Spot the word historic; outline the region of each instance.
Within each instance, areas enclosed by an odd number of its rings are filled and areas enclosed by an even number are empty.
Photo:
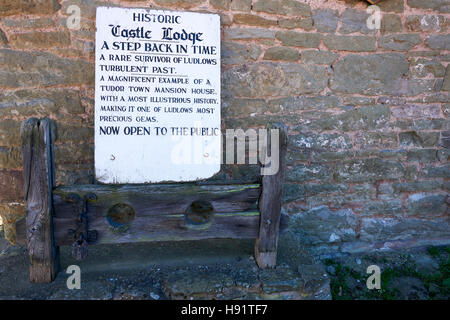
[[[192,181],[209,178],[220,170],[221,137],[220,126],[220,17],[214,14],[108,7],[98,7],[96,26],[95,121],[95,168],[97,180],[104,183],[148,183],[170,181]]]

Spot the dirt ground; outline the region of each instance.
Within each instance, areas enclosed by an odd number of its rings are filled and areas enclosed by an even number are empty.
[[[27,250],[18,246],[11,246],[4,238],[0,227],[0,299],[111,299],[116,300],[141,299],[332,299],[450,299],[450,247],[433,247],[394,251],[357,254],[319,261],[311,256],[306,249],[299,246],[296,238],[286,234],[280,237],[277,269],[259,271],[253,258],[253,241],[207,241],[97,246],[91,247],[88,258],[80,263],[74,260],[68,247],[61,248],[61,270],[54,282],[47,284],[31,284],[28,280],[28,259]],[[68,276],[65,271],[69,265],[78,264],[82,271],[82,290],[68,290],[66,283]],[[367,289],[367,267],[371,265],[378,265],[381,271],[381,289]]]
[[[295,244],[295,240],[284,234],[279,241],[278,263],[276,268],[263,270],[258,269],[253,257],[254,240],[218,240],[104,245],[90,246],[88,258],[80,262],[72,259],[70,247],[61,247],[61,270],[54,282],[47,284],[31,284],[28,280],[28,254],[26,249],[12,245],[0,237],[0,299],[112,299],[116,300],[139,299],[289,299],[331,299],[329,278],[322,264],[317,262],[307,251]],[[69,274],[65,272],[70,265],[78,265],[81,270],[81,290],[69,290],[66,284]]]
[[[436,247],[417,248],[399,251],[378,252],[354,255],[332,259],[325,260],[326,269],[331,278],[331,288],[332,298],[338,300],[361,299],[406,300],[448,300],[450,296],[450,246]],[[381,289],[368,289],[366,283],[367,279],[373,273],[367,274],[367,268],[371,265],[376,265],[380,267],[381,273]]]

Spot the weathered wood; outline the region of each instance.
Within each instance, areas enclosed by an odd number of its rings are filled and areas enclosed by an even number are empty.
[[[279,137],[279,146],[278,161],[278,171],[274,174],[265,174],[262,178],[262,190],[259,202],[260,219],[259,228],[259,234],[255,244],[255,260],[260,268],[273,267],[276,265],[277,246],[280,222],[281,203],[283,182],[286,164],[287,138],[287,127],[281,124],[273,124],[267,128],[270,134],[271,129],[278,129]],[[273,143],[276,142],[276,135],[271,135],[270,142],[266,145],[269,151]],[[270,165],[274,166],[273,159]]]
[[[227,238],[232,239],[247,239],[256,238],[258,232],[259,212],[252,212],[239,215],[216,215],[210,225],[204,229],[191,229],[187,226],[183,215],[155,217],[136,217],[130,224],[123,228],[115,228],[108,224],[105,218],[97,218],[90,223],[90,228],[97,231],[99,236],[98,240],[95,244],[129,243],[136,242],[165,241],[176,241]],[[56,239],[58,245],[71,245],[72,243],[67,236],[68,227],[72,226],[74,222],[66,220],[57,220],[54,225],[58,231],[55,235]]]
[[[93,201],[89,201],[89,217],[104,216],[109,208],[116,203],[126,203],[133,207],[135,211],[143,215],[167,215],[183,213],[192,202],[199,199],[211,202],[216,212],[236,212],[253,209],[257,209],[257,201],[261,190],[259,184],[237,185],[207,185],[189,184],[185,183],[183,184],[161,184],[139,185],[79,185],[59,187],[54,189],[55,217],[67,217],[67,214],[72,215],[71,211],[67,209],[72,206],[69,199],[71,194],[75,193],[81,196],[90,193],[94,193],[98,198]],[[61,210],[63,206],[67,206],[65,210]]]
[[[30,282],[51,282],[55,277],[57,273],[59,265],[59,248],[55,246],[53,234],[52,217],[52,189],[54,185],[53,156],[52,139],[53,133],[50,119],[40,119],[32,118],[23,122],[21,130],[22,140],[22,145],[24,184],[24,194],[26,202],[26,231],[27,245],[30,258]]]
[[[71,200],[71,195],[77,194],[81,197],[86,194],[92,193],[96,194],[96,200],[88,201],[88,208],[89,228],[98,231],[98,239],[96,244],[153,241],[190,240],[217,238],[256,238],[258,234],[259,213],[257,207],[257,202],[262,188],[259,184],[237,185],[168,184],[170,185],[91,185],[59,187],[53,190],[55,211],[53,218],[55,233],[55,241],[58,246],[71,245],[73,241],[68,234],[68,230],[76,228],[74,204]],[[214,218],[210,225],[192,226],[185,221],[184,213],[195,200],[209,201],[214,209]],[[108,211],[116,204],[126,204],[134,210],[134,219],[122,227],[113,227],[107,218]],[[24,233],[19,224],[16,226],[18,243],[22,241]]]
[[[271,144],[278,142],[278,154],[271,154],[278,162],[278,172],[270,172],[274,165],[274,159],[262,169],[262,184],[228,185],[221,184],[217,185],[195,183],[156,185],[93,185],[54,187],[52,128],[50,120],[39,120],[32,118],[22,124],[24,176],[24,192],[27,203],[27,219],[20,221],[16,224],[18,243],[27,244],[30,256],[30,278],[32,282],[51,282],[56,275],[59,265],[59,245],[73,245],[69,230],[77,228],[77,220],[80,210],[79,200],[91,193],[96,194],[87,204],[89,229],[98,231],[97,244],[151,241],[193,240],[217,238],[256,238],[255,249],[255,256],[258,266],[262,268],[275,266],[280,222],[282,187],[286,164],[287,128],[280,124],[269,125],[269,136],[267,150],[271,150]],[[200,199],[210,210],[207,220],[201,213],[196,217],[192,204]],[[188,207],[190,216],[193,220],[186,219],[185,214]],[[278,129],[277,134],[270,135],[270,129]],[[111,222],[111,218],[122,220],[117,222]],[[120,210],[125,210],[123,218]],[[194,221],[204,221],[200,225]]]

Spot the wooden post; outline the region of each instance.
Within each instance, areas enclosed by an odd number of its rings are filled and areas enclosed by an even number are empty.
[[[27,243],[30,259],[30,281],[39,283],[50,282],[55,279],[59,266],[59,247],[55,246],[52,221],[52,213],[53,209],[52,200],[52,190],[54,186],[53,141],[53,132],[51,120],[31,118],[23,122],[21,128],[24,183],[24,192],[26,203],[26,225]]]
[[[260,268],[275,267],[276,263],[278,235],[279,231],[281,206],[282,190],[284,176],[286,164],[287,136],[287,127],[281,124],[273,124],[268,127],[270,140],[267,144],[267,150],[271,150],[271,146],[277,137],[270,134],[270,129],[278,129],[279,135],[279,145],[278,160],[278,171],[274,174],[263,174],[262,181],[262,190],[259,202],[260,219],[259,234],[255,244],[255,260]],[[274,166],[274,160],[272,159],[271,165]],[[275,155],[271,154],[272,158]]]

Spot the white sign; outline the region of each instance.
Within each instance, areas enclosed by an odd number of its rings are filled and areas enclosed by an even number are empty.
[[[215,14],[138,9],[98,7],[96,18],[95,131],[95,160],[96,178],[102,183],[145,183],[169,181],[191,181],[209,178],[220,170],[220,18]]]

